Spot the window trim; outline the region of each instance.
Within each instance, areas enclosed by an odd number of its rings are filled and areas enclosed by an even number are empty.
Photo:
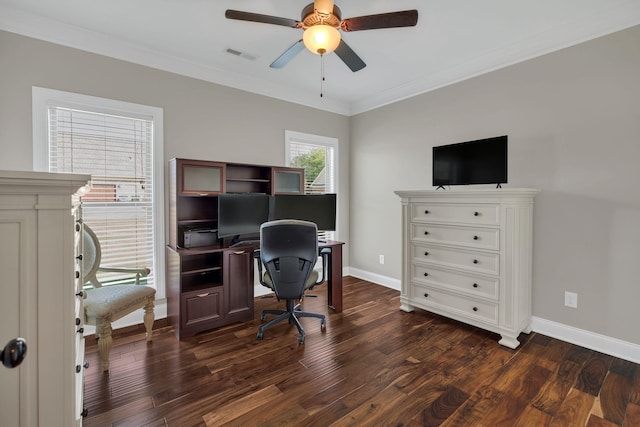
[[[336,210],[337,214],[336,223],[335,238],[339,240],[340,232],[340,218],[339,211],[340,201],[339,190],[340,186],[339,173],[339,139],[337,138],[311,134],[288,130],[285,130],[285,166],[290,166],[291,144],[292,142],[305,143],[333,148],[334,157],[333,162],[334,160],[334,190],[337,195],[338,193]]]
[[[154,196],[152,209],[155,223],[154,232],[154,270],[156,281],[157,300],[166,299],[165,260],[165,248],[164,189],[164,151],[163,128],[163,112],[162,108],[57,90],[32,86],[33,166],[33,171],[48,171],[48,143],[49,139],[48,130],[48,108],[52,106],[81,109],[107,114],[124,115],[153,121],[153,144],[152,148],[153,166],[153,188]]]

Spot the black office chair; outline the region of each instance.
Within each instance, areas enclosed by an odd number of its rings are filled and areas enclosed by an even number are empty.
[[[295,220],[278,220],[262,224],[260,234],[260,249],[255,250],[254,257],[260,260],[258,264],[260,283],[274,291],[278,300],[286,299],[286,310],[264,310],[261,316],[261,320],[265,320],[267,314],[276,314],[277,317],[262,325],[257,334],[257,339],[262,339],[266,329],[286,319],[291,323],[295,323],[300,335],[298,341],[303,345],[305,338],[305,333],[298,318],[303,317],[312,317],[320,319],[322,331],[326,328],[326,320],[324,315],[302,311],[300,303],[295,302],[302,300],[305,291],[325,281],[325,271],[327,263],[326,254],[322,254],[323,258],[322,278],[318,279],[319,274],[314,268],[319,255],[318,248],[317,226],[311,222]],[[263,275],[262,268],[263,264],[266,270]]]

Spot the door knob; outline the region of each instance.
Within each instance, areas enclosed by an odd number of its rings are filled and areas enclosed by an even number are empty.
[[[23,360],[26,355],[27,348],[26,341],[21,338],[14,338],[8,342],[4,348],[0,353],[0,359],[5,367],[10,368],[14,368],[21,364]]]

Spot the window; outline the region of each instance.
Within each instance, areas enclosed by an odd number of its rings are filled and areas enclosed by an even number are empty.
[[[337,193],[338,183],[337,175],[338,167],[338,139],[290,131],[285,131],[285,146],[286,166],[305,168],[305,194]],[[335,239],[336,232],[325,232],[322,237],[329,239]]]
[[[81,197],[84,222],[92,228],[100,240],[102,251],[101,265],[123,267],[149,267],[152,273],[142,282],[157,288],[159,298],[164,297],[164,249],[163,191],[162,109],[39,88],[33,88],[34,106],[34,169],[55,172],[92,174],[92,190]],[[100,273],[98,279],[105,285],[133,282],[132,278],[118,273]]]

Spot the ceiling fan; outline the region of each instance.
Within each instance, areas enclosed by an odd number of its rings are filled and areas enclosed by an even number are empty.
[[[323,55],[335,51],[336,55],[354,72],[359,71],[366,66],[365,62],[342,40],[339,29],[346,32],[375,29],[416,26],[418,16],[418,10],[408,10],[349,18],[342,20],[340,7],[334,5],[334,0],[314,0],[314,3],[309,4],[302,9],[300,21],[292,19],[228,9],[225,13],[225,17],[229,19],[264,23],[303,29],[303,38],[291,46],[269,66],[273,68],[282,68],[301,51],[305,48],[316,54]]]

